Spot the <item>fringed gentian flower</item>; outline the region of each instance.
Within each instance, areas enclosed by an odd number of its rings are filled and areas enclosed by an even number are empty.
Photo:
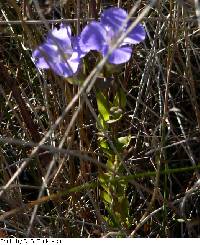
[[[126,11],[120,8],[112,7],[105,10],[102,14],[99,22],[93,21],[84,28],[81,34],[80,39],[80,46],[83,52],[88,52],[94,50],[98,51],[104,56],[106,56],[111,45],[114,44],[121,34],[120,31],[124,31],[130,26],[130,21],[125,25],[123,30],[122,28],[126,19],[128,15]],[[108,58],[108,62],[112,64],[121,64],[127,62],[131,58],[132,48],[130,45],[139,43],[145,39],[146,34],[144,28],[141,24],[138,24],[128,35],[123,41],[118,48],[116,48]]]
[[[71,28],[68,26],[61,25],[59,29],[55,28],[51,31],[48,34],[45,42],[36,49],[34,50],[33,55],[34,62],[38,69],[51,69],[58,75],[65,77],[69,77],[74,75],[77,71],[80,63],[80,59],[85,55],[78,46],[78,37],[72,37],[71,32]]]

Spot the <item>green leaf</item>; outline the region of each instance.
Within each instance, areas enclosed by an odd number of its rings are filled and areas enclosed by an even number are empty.
[[[110,157],[107,161],[106,165],[107,165],[109,169],[113,170],[114,166],[114,157]]]
[[[129,146],[131,139],[131,135],[127,135],[129,136],[119,137],[117,140],[118,145],[122,148],[127,148]]]
[[[124,221],[127,220],[128,216],[129,218],[129,203],[127,198],[126,197],[122,198],[118,199],[118,200],[120,204],[121,211],[120,214],[121,212],[121,217]]]
[[[119,88],[114,98],[113,105],[117,107],[119,107],[123,109],[125,109],[127,101],[125,92],[124,91],[122,88]]]
[[[84,78],[83,78],[79,76],[80,77],[75,76],[77,77],[72,77],[64,78],[64,81],[66,81],[70,83],[70,84],[77,85],[82,85],[84,81]]]
[[[101,186],[106,192],[109,192],[109,188],[108,185],[110,177],[108,174],[104,173],[103,174],[99,174],[98,179]]]
[[[107,123],[111,124],[121,119],[122,115],[122,109],[117,106],[114,106],[110,108],[110,114],[111,112],[110,116],[110,120],[107,121]]]
[[[101,192],[101,198],[104,200],[102,201],[106,201],[109,205],[110,204],[112,203],[112,199],[108,193],[104,191]]]
[[[99,113],[98,117],[97,128],[100,132],[103,131],[107,130],[108,128],[108,127],[105,121],[101,115]]]
[[[97,102],[98,110],[100,114],[105,121],[108,121],[110,117],[110,108],[109,110],[110,105],[109,102],[103,94],[103,92],[102,94],[99,90],[96,94]]]
[[[105,138],[99,137],[98,140],[99,140],[99,144],[101,148],[109,150],[107,149],[109,149],[109,145]]]
[[[107,141],[104,137],[99,137],[98,140],[100,148],[102,149],[104,153],[105,153],[110,157],[112,154],[112,150],[111,150],[109,145]]]
[[[125,183],[121,182],[120,183],[116,185],[116,193],[117,191],[118,198],[124,198],[125,196],[126,191],[127,187],[127,184],[124,182]]]

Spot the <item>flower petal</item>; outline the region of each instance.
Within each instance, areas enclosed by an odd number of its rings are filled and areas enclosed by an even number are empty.
[[[69,38],[70,40],[71,36],[71,30],[70,26],[66,25],[66,26],[62,24],[61,24],[59,29],[55,28],[52,30],[52,35],[56,38],[62,40],[68,39]]]
[[[128,35],[124,40],[122,44],[122,45],[129,44],[135,44],[139,43],[145,39],[146,35],[145,29],[144,28],[142,24],[138,24]]]
[[[127,46],[123,46],[123,47],[118,48],[114,50],[112,54],[110,55],[108,59],[109,63],[114,64],[120,64],[128,62],[131,57],[132,49],[132,48]],[[108,50],[108,48],[103,50],[103,56],[105,56],[107,54]]]
[[[102,25],[99,22],[93,21],[91,23],[86,26],[83,30],[81,34],[79,43],[80,47],[80,49],[84,52],[89,52],[90,50],[94,50],[99,51],[102,49],[105,44],[106,40],[106,31]]]
[[[64,77],[69,77],[74,75],[77,71],[80,63],[80,59],[77,55],[77,53],[73,53],[70,59],[69,58],[66,62],[54,63],[50,65],[51,69],[58,75]]]
[[[41,56],[41,52],[37,49],[35,51],[34,49],[32,56],[35,64],[37,68],[42,69],[48,69],[49,67],[49,66],[44,57]]]
[[[68,65],[70,66],[70,69],[73,73],[74,75],[77,71],[80,63],[80,57],[78,53],[76,52],[74,52],[70,58],[71,59],[66,60],[68,61]]]
[[[101,16],[100,22],[105,26],[107,26],[113,29],[113,31],[118,32],[122,26],[123,22],[124,22],[128,15],[126,11],[124,9],[115,7],[112,7],[105,10],[104,11]]]
[[[58,47],[56,45],[47,43],[42,44],[44,45],[39,46],[39,48],[38,48],[40,52],[43,57],[46,56],[46,57],[51,59],[55,56],[58,55]]]
[[[48,34],[46,41],[36,49],[34,51],[32,55],[35,63],[38,68],[42,69],[46,69],[51,68],[56,74],[64,77],[68,77],[73,75],[77,72],[80,62],[80,57],[84,55],[79,46],[78,45],[78,39],[74,41],[73,45],[74,51],[72,48],[72,41],[73,39],[71,35],[71,30],[69,26],[61,25],[59,30],[55,28],[50,32]]]
[[[60,29],[55,28],[51,31],[48,34],[47,39],[47,43],[50,43],[59,46],[59,49],[63,50],[64,53],[68,53],[68,54],[72,53],[71,40],[71,30],[70,26],[66,26],[62,25],[61,24]]]
[[[80,43],[79,45],[80,39],[80,37],[78,36],[74,37],[72,37],[72,41],[73,51],[77,53],[80,58],[84,57],[87,53],[88,52],[84,52],[80,47]]]
[[[50,68],[50,63],[56,63],[60,61],[60,57],[58,48],[56,45],[47,43],[43,43],[45,44],[41,45],[35,50],[34,51],[32,55],[35,63],[37,67],[41,69],[45,69]]]

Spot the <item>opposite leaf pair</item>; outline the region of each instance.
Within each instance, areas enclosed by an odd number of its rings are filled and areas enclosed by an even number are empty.
[[[120,34],[130,26],[130,22],[124,24],[128,15],[126,11],[120,8],[113,7],[105,10],[102,14],[99,22],[93,21],[84,28],[79,36],[73,37],[72,35],[70,26],[61,25],[59,30],[55,28],[49,32],[44,43],[37,48],[33,53],[33,56],[35,64],[39,69],[51,69],[58,75],[65,77],[70,77],[77,73],[81,60],[86,54],[92,50],[99,51],[103,57],[107,55],[109,49],[115,41],[119,38]],[[112,64],[121,64],[129,61],[132,52],[132,48],[130,45],[139,43],[144,40],[146,34],[144,28],[141,24],[138,24],[128,35],[123,41],[118,48],[114,50],[108,59],[108,62]]]

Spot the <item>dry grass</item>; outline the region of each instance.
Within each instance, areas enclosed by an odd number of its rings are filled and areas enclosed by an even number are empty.
[[[124,169],[122,174],[115,175],[109,184],[126,181],[126,195],[129,203],[128,222],[112,225],[101,194],[103,189],[99,180],[101,174],[109,171],[106,163],[107,157],[99,146],[98,139],[96,91],[99,81],[98,73],[107,59],[103,60],[97,67],[91,67],[94,60],[85,60],[85,67],[88,77],[82,86],[73,85],[49,71],[41,72],[37,71],[31,59],[31,52],[41,41],[47,30],[61,21],[69,21],[75,34],[80,32],[89,19],[97,18],[107,3],[122,7],[129,11],[133,8],[132,1],[99,1],[80,0],[51,1],[47,4],[28,5],[27,1],[0,1],[0,101],[0,124],[1,129],[0,140],[1,144],[0,153],[0,236],[9,237],[131,237],[200,237],[199,175],[200,163],[199,144],[200,112],[199,101],[200,89],[199,28],[196,16],[199,16],[199,6],[197,1],[157,1],[152,8],[148,8],[149,1],[140,1],[132,21],[141,17],[147,32],[147,37],[144,43],[135,46],[131,60],[121,68],[120,74],[114,75],[113,80],[102,92],[111,100],[119,87],[125,92],[127,100],[122,119],[114,124],[111,131],[105,132],[105,137],[113,149],[113,137],[120,137],[128,134],[132,137],[129,146],[119,154]]]

